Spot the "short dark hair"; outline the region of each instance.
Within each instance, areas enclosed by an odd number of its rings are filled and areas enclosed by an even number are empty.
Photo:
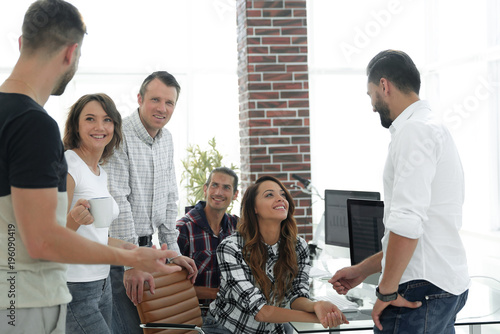
[[[212,177],[213,173],[222,173],[230,176],[233,177],[233,194],[235,194],[238,189],[238,185],[239,181],[237,174],[231,169],[227,167],[217,167],[211,171],[207,180],[205,184],[208,187],[210,184]]]
[[[92,101],[98,102],[102,107],[108,116],[113,120],[114,126],[114,131],[112,140],[106,146],[101,157],[101,162],[105,162],[112,155],[115,148],[118,148],[122,140],[122,119],[112,99],[107,95],[103,93],[99,93],[95,94],[88,94],[83,96],[71,106],[66,123],[63,140],[65,150],[79,148],[81,139],[78,132],[79,126],[79,118],[82,111],[87,104]]]
[[[24,17],[22,28],[22,48],[30,53],[34,51],[42,48],[49,53],[54,52],[65,46],[77,43],[81,45],[83,38],[86,33],[86,26],[81,15],[76,7],[66,1],[60,0],[38,0],[30,5]]]
[[[178,100],[181,88],[174,76],[166,71],[156,71],[149,75],[143,82],[140,88],[139,93],[143,99],[145,94],[148,84],[155,79],[159,79],[162,82],[168,87],[173,87],[176,89],[177,93],[177,100]]]
[[[377,85],[379,84],[381,78],[385,78],[392,82],[396,87],[404,93],[415,92],[418,96],[421,83],[420,74],[412,59],[404,52],[396,50],[386,50],[377,54],[369,63],[366,70],[368,81]]]

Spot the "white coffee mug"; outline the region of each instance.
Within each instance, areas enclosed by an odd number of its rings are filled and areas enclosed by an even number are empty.
[[[104,228],[109,227],[113,219],[113,199],[110,197],[102,197],[98,198],[93,198],[88,200],[90,205],[90,212],[94,218],[94,223],[93,223],[96,228]]]

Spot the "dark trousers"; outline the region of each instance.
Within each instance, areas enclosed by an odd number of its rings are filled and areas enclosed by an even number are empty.
[[[468,290],[460,295],[453,295],[424,280],[416,280],[400,284],[398,291],[404,298],[410,301],[422,301],[422,306],[415,309],[390,306],[383,311],[380,318],[383,330],[379,332],[378,328],[374,327],[374,333],[423,334],[450,334],[455,333],[454,325],[457,313],[462,309],[466,302],[468,294]]]

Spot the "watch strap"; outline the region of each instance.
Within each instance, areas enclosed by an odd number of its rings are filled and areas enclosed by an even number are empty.
[[[393,293],[388,294],[384,294],[380,293],[379,288],[377,285],[376,290],[376,295],[378,299],[384,302],[389,302],[397,299],[398,293],[397,291]]]

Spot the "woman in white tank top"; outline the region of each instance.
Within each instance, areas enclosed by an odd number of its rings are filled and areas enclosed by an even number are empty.
[[[117,203],[112,198],[107,187],[107,174],[100,164],[106,160],[120,144],[122,138],[121,127],[122,119],[114,103],[110,97],[102,93],[82,96],[71,108],[66,123],[63,141],[66,150],[65,155],[68,165],[67,187],[68,203],[67,227],[87,238],[100,243],[129,249],[137,246],[116,239],[108,238],[108,227],[112,220],[118,216],[119,210]],[[83,264],[69,264],[67,272],[67,284],[73,298],[68,305],[66,327],[66,333],[111,333],[112,297],[109,275],[110,266],[106,264],[97,265]],[[94,219],[89,210],[91,206],[88,199],[108,198],[109,207],[106,221],[95,224]]]

